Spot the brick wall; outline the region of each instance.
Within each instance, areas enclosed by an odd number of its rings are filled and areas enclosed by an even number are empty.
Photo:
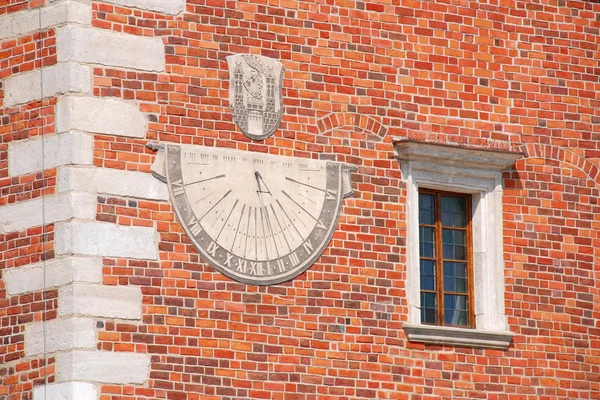
[[[546,400],[600,399],[600,5],[590,1],[543,0],[523,1],[274,1],[188,0],[184,12],[174,15],[153,7],[143,0],[122,1],[131,7],[93,1],[90,26],[99,31],[156,38],[164,43],[165,65],[162,71],[90,62],[92,85],[89,96],[134,104],[147,120],[145,137],[125,137],[92,131],[93,154],[88,167],[149,174],[155,153],[144,145],[152,141],[224,147],[271,154],[342,161],[359,167],[353,178],[354,197],[344,200],[338,227],[327,250],[311,268],[290,282],[261,288],[234,282],[203,262],[164,196],[149,197],[118,189],[97,190],[94,222],[156,230],[157,259],[101,255],[101,286],[138,288],[142,293],[141,319],[94,315],[98,351],[145,354],[150,360],[147,381],[135,384],[94,381],[100,400],[166,399],[298,399],[477,399]],[[401,328],[409,316],[406,298],[406,189],[392,143],[393,136],[482,148],[522,151],[528,154],[504,174],[504,257],[508,324],[515,336],[508,351],[410,343]],[[55,381],[54,353],[26,356],[24,334],[26,324],[57,318],[57,286],[11,296],[0,278],[0,399],[33,399],[33,386]],[[283,100],[286,112],[279,130],[265,141],[252,142],[233,124],[228,101],[229,81],[225,57],[235,53],[254,53],[278,59],[285,65]],[[56,96],[8,107],[0,105],[0,205],[9,206],[56,194],[57,167],[12,177],[7,169],[11,143],[55,133]],[[0,99],[10,77],[57,63],[55,25],[40,31],[0,39]],[[55,257],[53,224],[0,234],[0,273]],[[11,1],[0,7],[0,22],[38,6],[41,2]]]

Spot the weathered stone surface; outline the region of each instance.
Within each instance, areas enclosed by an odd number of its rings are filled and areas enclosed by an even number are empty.
[[[80,191],[94,193],[154,200],[168,200],[169,196],[166,184],[155,179],[151,174],[139,172],[103,168],[85,167],[64,167],[59,169],[57,183],[59,192],[72,191]]]
[[[230,83],[229,102],[233,120],[245,135],[255,140],[262,140],[272,135],[279,127],[284,111],[282,95],[282,90],[284,67],[279,61],[263,56],[252,54],[235,54],[227,57]]]
[[[92,14],[91,4],[85,4],[74,1],[63,1],[50,4],[41,8],[41,30],[54,26],[66,23],[91,24]],[[40,30],[39,9],[33,9],[16,13],[8,13],[0,16],[0,40],[20,36]]]
[[[140,287],[114,286],[109,286],[92,284],[74,283],[59,289],[58,306],[58,312],[60,316],[77,315],[109,318],[132,319],[141,319],[141,314],[142,299]]]
[[[7,232],[20,231],[32,227],[62,221],[73,218],[90,219],[94,219],[96,210],[97,199],[94,195],[87,193],[80,193],[71,192],[67,193],[57,194],[22,202],[7,205],[0,207],[0,232]],[[44,207],[44,213],[41,211]]]
[[[74,61],[78,62],[120,67],[151,71],[165,71],[165,51],[162,39],[157,37],[147,37],[82,26],[69,25],[58,29],[56,34],[57,44],[57,57],[59,62]]]
[[[19,104],[27,103],[34,100],[38,100],[42,98],[53,97],[58,94],[71,93],[90,93],[92,84],[91,71],[90,67],[75,63],[67,62],[69,63],[61,63],[9,77],[5,82],[4,107],[10,107]],[[43,84],[43,94],[42,91],[42,82]]]
[[[93,384],[81,382],[64,382],[66,383],[51,384],[39,386],[34,389],[33,396],[33,400],[96,400],[98,396],[97,390]]]
[[[55,232],[55,253],[60,254],[71,254],[110,257],[118,257],[155,260],[158,256],[156,240],[156,230],[153,228],[133,226],[122,226],[110,223],[86,221],[72,221],[56,225]]]
[[[145,10],[154,11],[161,13],[169,14],[174,15],[181,13],[185,10],[185,0],[113,0],[105,0],[106,3],[110,3],[115,4],[132,7]]]
[[[156,160],[167,168],[152,168],[157,176],[164,169],[168,179],[173,207],[186,233],[206,261],[216,269],[235,280],[251,284],[268,285],[286,281],[298,275],[311,266],[321,255],[330,241],[336,228],[343,199],[353,194],[349,170],[345,165],[336,162],[295,158],[255,153],[249,154],[231,149],[167,144],[164,151],[167,157],[157,156]],[[277,223],[290,217],[283,207],[311,216],[297,225],[293,234],[291,225],[277,231]],[[245,234],[251,240],[235,240]],[[299,186],[306,190],[306,194],[299,193]]]
[[[143,138],[146,133],[146,118],[136,105],[125,101],[111,98],[77,97],[68,96],[59,99],[57,103],[56,120],[56,129],[60,132],[74,130],[120,136]]]
[[[77,349],[93,349],[96,345],[95,321],[90,318],[69,317],[50,320],[44,322],[40,321],[27,325],[25,329],[25,356],[33,356],[45,353],[53,353],[59,351],[67,351]]]
[[[102,259],[93,257],[70,257],[57,258],[42,262],[28,265],[16,268],[12,268],[4,271],[2,277],[5,282],[7,294],[13,296],[25,293],[37,291],[46,288],[56,287],[74,282],[81,282],[100,283],[102,279]]]
[[[91,165],[93,161],[93,139],[92,135],[74,131],[70,131],[61,134],[49,136],[37,136],[33,138],[9,143],[8,154],[8,162],[9,176],[17,176],[52,168],[59,166],[73,164],[80,164]],[[44,156],[42,160],[42,148]]]
[[[113,352],[95,351],[71,351],[73,352],[59,353],[56,357],[57,382],[74,381],[84,381],[117,384],[142,384],[146,382],[148,378],[150,359],[149,355],[134,353]]]

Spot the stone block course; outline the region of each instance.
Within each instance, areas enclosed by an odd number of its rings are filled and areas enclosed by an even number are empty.
[[[70,352],[60,353],[56,356],[57,382],[76,381],[97,382],[101,383],[118,384],[143,384],[148,378],[150,359],[147,355],[132,353],[104,352],[102,351],[74,351]]]
[[[74,191],[81,191],[85,192],[153,200],[168,200],[168,192],[166,184],[157,180],[149,173],[138,172],[104,168],[66,167],[59,169],[57,186],[59,192]]]
[[[96,337],[95,320],[88,318],[70,317],[51,320],[44,322],[37,322],[27,325],[25,329],[25,355],[30,356],[40,355],[45,352],[50,353],[54,353],[58,351],[68,351],[76,349],[94,349],[96,345]]]
[[[68,96],[60,98],[57,103],[56,120],[56,129],[60,132],[72,130],[95,133],[142,138],[146,136],[146,118],[140,111],[136,104],[119,100],[107,98],[81,97]]]
[[[10,232],[19,231],[33,227],[76,218],[87,219],[93,219],[95,214],[95,209],[96,197],[88,193],[82,193],[70,192],[37,198],[23,202],[6,205],[0,207],[0,232]]]
[[[121,226],[109,223],[86,221],[69,221],[57,225],[55,235],[55,251],[57,255],[65,255],[72,254],[77,255],[111,257],[126,257],[137,259],[155,260],[158,256],[156,240],[156,231],[153,227]]]
[[[141,316],[141,293],[140,289],[136,287],[114,286],[98,285],[83,283],[74,283],[59,289],[59,297],[58,304],[59,316],[66,316],[75,315],[124,319],[139,319]]]
[[[11,142],[8,148],[8,170],[9,176],[17,176],[26,174],[45,169],[49,169],[64,165],[91,165],[93,160],[93,139],[91,135],[75,131],[70,131],[59,134],[44,136],[42,144],[42,138],[36,137],[27,140]]]
[[[50,385],[39,386],[34,389],[33,396],[33,400],[46,400],[50,399],[57,400],[96,400],[98,395],[95,385],[83,382],[66,382],[68,383],[48,384]]]
[[[74,63],[69,62],[65,63],[61,63],[41,69],[37,69],[18,75],[13,75],[5,81],[4,102],[4,106],[9,107],[30,102],[34,100],[38,100],[44,97],[53,97],[58,94],[73,93],[90,93],[92,86],[92,73],[90,67]]]
[[[6,286],[6,291],[9,296],[13,296],[31,292],[35,292],[44,289],[61,286],[74,282],[79,282],[100,283],[102,279],[102,262],[101,258],[89,257],[76,257],[71,256],[52,259],[46,261],[9,269],[4,272],[2,277]]]
[[[185,10],[185,0],[171,0],[167,1],[159,0],[108,0],[105,2],[129,7],[132,7],[143,10],[155,11],[160,13],[171,14],[175,15],[180,13]]]
[[[86,27],[70,25],[58,29],[56,34],[57,50],[57,57],[59,62],[65,62],[70,61],[150,71],[165,71],[165,52],[163,43],[161,38],[146,37]]]
[[[13,38],[38,31],[40,28],[40,21],[42,30],[43,29],[68,23],[90,25],[92,20],[92,10],[91,5],[76,1],[54,1],[43,7],[41,9],[35,8],[20,12],[0,15],[0,40],[4,40],[9,38]],[[41,22],[40,19],[40,10],[41,12]]]

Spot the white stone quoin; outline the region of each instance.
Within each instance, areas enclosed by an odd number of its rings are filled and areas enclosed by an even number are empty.
[[[82,382],[64,382],[66,383],[51,384],[35,387],[33,394],[33,400],[95,400],[99,397],[95,386],[94,384]]]
[[[75,282],[79,282],[100,283],[102,279],[102,259],[99,257],[86,257],[71,256],[53,259],[47,261],[5,270],[2,276],[5,282],[7,294],[13,296],[59,286]]]
[[[59,351],[68,351],[76,349],[94,349],[96,345],[95,321],[91,318],[69,317],[31,323],[27,325],[25,329],[25,352],[26,356],[33,356],[45,353],[53,353]]]
[[[9,76],[5,81],[4,107],[10,107],[18,104],[22,104],[41,99],[43,94],[45,98],[67,93],[90,93],[92,85],[92,72],[89,66],[68,62],[66,63],[60,63],[41,69],[37,69],[21,74]]]
[[[77,191],[144,199],[168,201],[169,197],[168,190],[166,184],[154,178],[151,174],[133,171],[128,171],[105,168],[85,167],[72,167],[61,167],[58,172],[58,180],[57,184],[59,192],[73,191]]]
[[[96,351],[74,351],[57,354],[56,358],[57,382],[74,381],[81,381],[118,384],[142,384],[146,382],[148,378],[150,363],[150,357],[145,354],[116,352]]]
[[[117,224],[93,221],[71,221],[59,224],[55,228],[55,252],[59,255],[73,254],[78,255],[131,258],[139,259],[156,260],[158,256],[156,237],[156,231],[153,227],[121,226]]]
[[[55,135],[44,135],[43,138],[39,136],[24,140],[10,142],[8,150],[8,161],[9,177],[23,175],[42,170],[54,168],[58,166],[74,164],[91,165],[93,161],[93,135],[74,131],[69,131]],[[44,156],[42,161],[42,148]]]
[[[125,6],[167,14],[175,15],[185,11],[185,0],[103,0],[107,3],[110,3]]]
[[[71,61],[94,64],[160,72],[165,70],[165,53],[163,39],[156,37],[146,37],[100,29],[71,25],[57,29],[56,37],[57,41],[57,57],[59,62]]]
[[[96,211],[97,197],[88,193],[80,193],[71,192],[59,194],[51,195],[30,200],[7,205],[0,207],[0,232],[6,232],[21,231],[33,227],[65,220],[72,218],[94,219]]]
[[[66,23],[74,23],[87,25],[91,25],[92,15],[92,9],[91,4],[87,4],[74,1],[55,1],[54,3],[43,7],[15,13],[8,13],[0,16],[0,40],[29,34],[40,30],[40,11],[41,13],[41,29],[44,30],[50,27],[60,25]]]
[[[142,296],[140,287],[130,286],[115,286],[99,285],[79,283],[74,283],[59,289],[58,306],[58,316],[79,315],[108,318],[131,319],[141,319]]]
[[[46,353],[56,358],[56,382],[34,387],[33,400],[98,400],[99,383],[145,385],[149,376],[150,356],[143,354],[97,351],[97,319],[140,320],[142,313],[142,290],[135,286],[110,286],[102,284],[102,257],[115,257],[154,260],[158,258],[156,229],[152,227],[122,226],[96,221],[97,195],[112,195],[143,199],[166,201],[169,197],[166,185],[145,173],[92,167],[94,152],[94,134],[136,138],[146,138],[147,120],[135,101],[92,96],[92,69],[96,66],[150,72],[165,72],[165,48],[162,38],[141,36],[92,27],[92,3],[86,0],[50,0],[38,8],[0,16],[0,39],[14,38],[55,27],[57,64],[6,77],[2,82],[4,107],[21,106],[40,99],[56,97],[55,134],[10,142],[8,149],[8,177],[20,176],[57,167],[57,190],[55,194],[0,207],[0,232],[11,232],[51,223],[55,224],[54,241],[55,259],[8,269],[1,275],[9,297],[58,287],[58,318],[26,324],[24,335],[24,350],[27,357],[37,357]],[[147,11],[175,15],[185,11],[185,0],[106,0],[110,3]]]
[[[112,98],[84,97],[67,96],[59,98],[56,108],[56,129],[60,132],[73,130],[110,135],[143,138],[146,134],[146,118],[136,105],[125,101]]]

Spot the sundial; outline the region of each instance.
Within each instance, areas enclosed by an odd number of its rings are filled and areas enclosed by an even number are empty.
[[[159,151],[152,169],[155,176],[167,183],[174,210],[184,230],[205,260],[217,270],[237,281],[261,285],[280,283],[294,278],[312,265],[327,247],[335,230],[344,198],[352,195],[350,172],[354,167],[338,162],[300,158],[202,146],[167,144],[148,146]],[[233,120],[244,134],[252,140],[262,140],[272,135],[278,128],[283,114],[282,91],[283,65],[277,61],[257,55],[242,54],[227,57],[230,75],[230,105]]]
[[[153,169],[156,174],[165,178],[176,214],[186,233],[207,262],[222,273],[238,281],[262,285],[274,284],[292,279],[312,265],[325,249],[330,241],[338,221],[343,198],[352,195],[350,176],[351,167],[343,163],[246,152],[221,148],[168,144],[160,152]]]

